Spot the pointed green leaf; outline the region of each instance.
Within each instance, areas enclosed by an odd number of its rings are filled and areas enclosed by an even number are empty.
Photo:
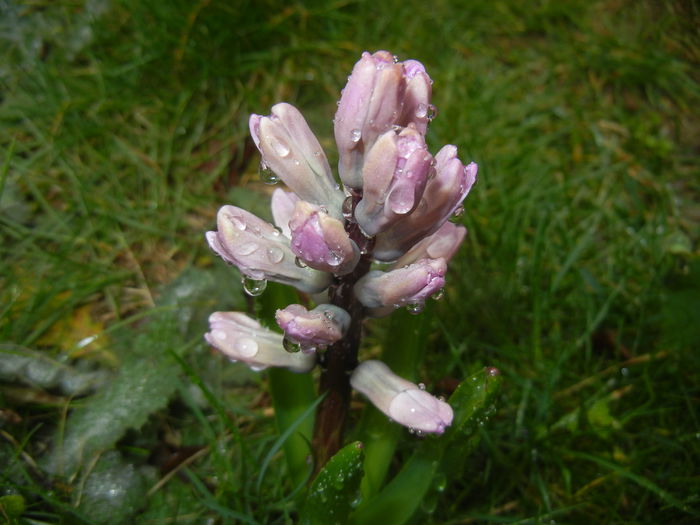
[[[359,496],[359,488],[363,473],[364,450],[362,442],[353,442],[342,449],[335,455],[331,459],[315,479],[312,485],[301,515],[300,524],[307,525],[343,524],[348,522],[348,517]]]

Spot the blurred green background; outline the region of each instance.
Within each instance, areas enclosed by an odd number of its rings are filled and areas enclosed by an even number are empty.
[[[461,159],[479,163],[479,181],[465,203],[468,238],[451,265],[445,299],[430,304],[419,335],[426,340],[417,377],[433,392],[449,393],[457,381],[487,365],[501,369],[505,385],[495,413],[479,430],[481,445],[423,502],[411,523],[694,523],[700,513],[700,176],[698,158],[700,139],[700,5],[692,0],[446,1],[244,1],[37,0],[0,2],[0,489],[0,520],[22,523],[281,523],[295,520],[294,486],[286,477],[284,460],[266,456],[278,437],[264,375],[227,363],[202,343],[208,313],[217,309],[247,309],[267,316],[275,308],[275,287],[254,305],[241,294],[237,270],[224,267],[203,242],[220,205],[231,202],[268,214],[247,127],[250,112],[266,114],[273,103],[285,100],[300,107],[334,163],[331,121],[339,93],[361,51],[382,49],[423,62],[434,81],[433,100],[439,111],[427,135],[433,153],[444,143],[457,144]],[[364,355],[377,355],[391,324],[370,321]],[[419,439],[403,431],[394,470]]]

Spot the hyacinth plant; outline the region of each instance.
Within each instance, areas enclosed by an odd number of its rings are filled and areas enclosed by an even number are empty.
[[[217,231],[206,232],[207,241],[216,254],[240,270],[245,291],[252,296],[262,293],[268,280],[290,285],[305,295],[308,308],[300,304],[280,305],[275,317],[281,332],[264,327],[256,320],[241,312],[213,312],[206,340],[232,360],[243,362],[257,371],[269,367],[283,367],[301,373],[321,368],[319,393],[324,396],[317,410],[312,446],[318,470],[342,447],[352,387],[360,392],[393,421],[418,434],[441,434],[454,422],[452,406],[392,372],[387,365],[377,360],[358,361],[363,323],[367,317],[384,317],[401,307],[419,315],[427,299],[442,296],[448,263],[465,237],[467,229],[448,220],[463,211],[462,203],[477,179],[477,164],[461,162],[453,145],[444,146],[433,156],[426,145],[425,135],[436,110],[431,103],[432,82],[423,65],[416,60],[399,61],[387,51],[365,52],[355,66],[342,93],[334,120],[334,131],[339,157],[337,182],[324,152],[299,110],[287,103],[275,104],[269,116],[252,115],[249,122],[251,135],[261,155],[261,173],[268,183],[283,182],[289,190],[275,188],[271,200],[273,225],[234,205],[222,206],[217,215]]]

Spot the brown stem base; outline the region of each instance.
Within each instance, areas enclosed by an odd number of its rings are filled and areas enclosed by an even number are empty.
[[[320,380],[319,393],[326,394],[317,411],[312,445],[315,457],[315,475],[336,452],[342,447],[344,431],[349,409],[351,393],[350,376],[352,371],[357,365],[357,357],[361,339],[362,325],[364,317],[364,308],[354,295],[354,284],[369,271],[371,260],[368,256],[362,256],[355,270],[349,275],[336,278],[336,282],[329,290],[331,303],[346,310],[351,315],[351,324],[344,338],[329,347],[318,360],[322,371]],[[359,228],[356,232],[350,229],[351,238],[360,235]]]

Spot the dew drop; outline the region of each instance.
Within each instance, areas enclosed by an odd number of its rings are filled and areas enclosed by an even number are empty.
[[[427,108],[427,117],[428,121],[432,121],[437,115],[437,109],[434,105],[430,104]]]
[[[427,116],[428,112],[428,105],[427,105],[423,103],[419,103],[417,107],[415,112],[415,116],[418,118],[424,118]]]
[[[342,204],[342,213],[344,218],[348,220],[352,219],[353,215],[353,196],[349,196],[345,198]]]
[[[259,167],[259,176],[262,181],[266,184],[271,185],[277,184],[280,179],[274,171],[268,167],[264,161],[261,161]]]
[[[423,303],[418,302],[416,303],[410,303],[406,305],[406,310],[411,314],[415,315],[419,314],[423,311],[424,307]]]
[[[444,473],[439,472],[435,476],[435,490],[438,492],[443,492],[446,488],[447,483],[447,479]]]
[[[408,431],[410,434],[414,434],[416,433],[416,429],[412,427],[409,427]]]
[[[264,291],[267,285],[267,281],[264,279],[258,280],[251,278],[247,276],[243,276],[241,280],[243,287],[244,291],[250,296],[255,297],[260,296]]]
[[[284,255],[283,251],[279,248],[275,247],[271,247],[267,249],[267,255],[268,259],[271,263],[276,264],[280,263],[284,259]]]
[[[426,390],[426,386],[425,384],[421,382],[422,383],[418,383],[417,387],[418,385],[419,390],[424,391]]]
[[[296,353],[300,351],[301,349],[301,345],[293,340],[289,338],[285,335],[283,339],[283,346],[286,351],[290,353]]]
[[[285,157],[289,156],[290,152],[291,152],[289,148],[285,143],[275,139],[268,137],[270,145],[276,154],[281,157]]]
[[[255,252],[258,248],[257,244],[253,242],[249,242],[241,244],[235,247],[235,253],[240,256],[246,256],[250,255]]]
[[[393,63],[398,63],[399,61],[399,57],[397,55],[393,55],[392,58]]]
[[[329,251],[328,255],[326,259],[327,263],[331,266],[334,267],[339,266],[342,262],[342,256],[338,253],[334,251]]]
[[[230,216],[229,217],[230,221],[237,229],[241,231],[245,231],[246,229],[246,224],[242,217],[232,215]]]
[[[460,205],[454,211],[452,215],[453,217],[457,218],[462,216],[464,212],[464,206]]]
[[[360,141],[361,137],[361,131],[358,129],[353,129],[351,132],[351,138],[352,142],[356,143]]]
[[[255,356],[258,352],[258,345],[256,341],[251,338],[243,337],[235,340],[233,344],[233,348],[239,357],[248,358]]]
[[[444,297],[445,293],[445,292],[444,288],[442,288],[440,289],[431,295],[431,297],[432,299],[437,301],[442,299]]]
[[[295,259],[295,265],[300,268],[307,268],[308,266],[302,259],[297,256]]]
[[[333,312],[329,310],[325,310],[327,311],[324,311],[324,317],[330,321],[334,321],[335,320],[335,316]]]
[[[212,332],[212,336],[216,339],[220,340],[224,340],[227,338],[227,334],[225,331],[221,330],[213,330]]]

